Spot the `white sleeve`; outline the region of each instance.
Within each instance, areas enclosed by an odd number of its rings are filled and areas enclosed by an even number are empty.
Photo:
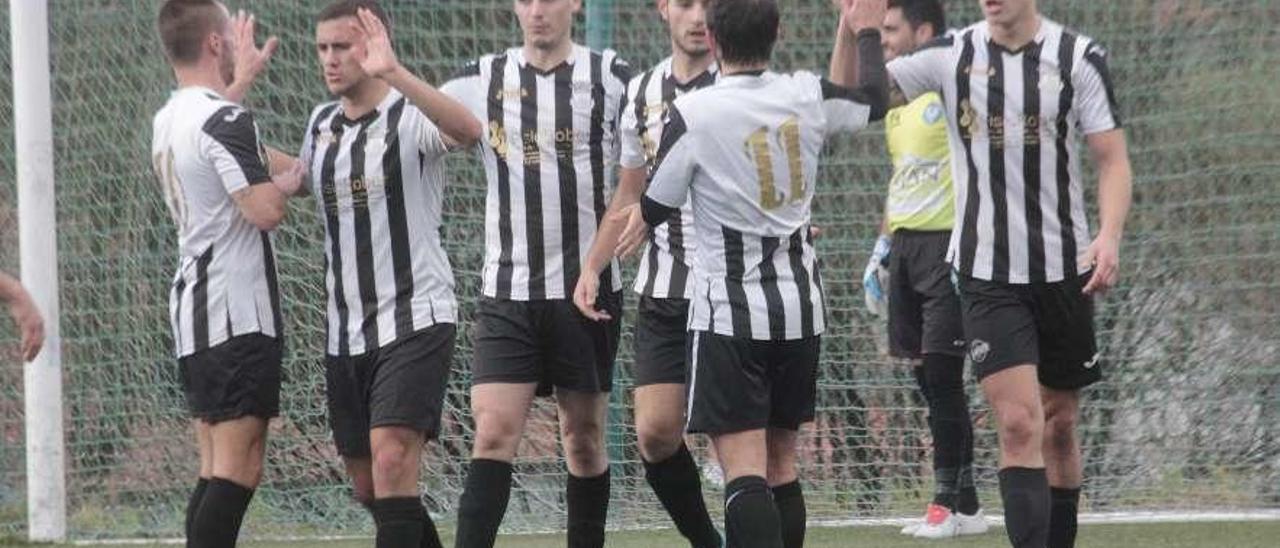
[[[257,126],[251,113],[239,105],[228,105],[215,112],[203,126],[201,134],[201,153],[213,164],[226,191],[231,194],[253,184],[270,182],[271,178],[264,159],[265,151],[259,142]]]
[[[1077,112],[1081,130],[1086,135],[1098,133],[1122,127],[1114,90],[1106,62],[1106,51],[1096,43],[1090,43],[1086,48],[1082,61],[1072,73],[1072,83],[1076,90],[1073,102],[1073,109]]]
[[[696,158],[693,141],[689,138],[686,124],[682,115],[673,104],[668,112],[657,157],[650,175],[646,196],[664,206],[671,208],[679,208],[685,203],[696,165]]]
[[[461,103],[479,119],[487,120],[486,103],[486,94],[482,81],[480,64],[483,60],[469,63],[452,79],[447,82],[439,89],[443,92]]]
[[[412,104],[406,104],[401,123],[407,125],[411,135],[415,138],[416,146],[429,157],[438,157],[447,153],[449,149],[443,138],[443,134],[439,129],[422,111]]]
[[[631,80],[621,106],[622,110],[619,126],[621,153],[620,158],[620,165],[624,168],[639,168],[644,167],[646,160],[645,148],[640,135],[640,124],[645,122],[638,120],[636,109],[637,104],[643,105],[645,100],[640,85],[641,77],[637,76]]]
[[[953,43],[956,38],[952,35],[947,35],[928,42],[910,54],[899,57],[887,64],[890,80],[896,84],[909,101],[930,91],[941,92],[946,78],[954,69]]]

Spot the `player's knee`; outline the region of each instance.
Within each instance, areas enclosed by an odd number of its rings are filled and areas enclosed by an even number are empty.
[[[1002,445],[1010,451],[1021,452],[1035,447],[1039,442],[1043,434],[1044,426],[1044,420],[1041,410],[1035,405],[1009,404],[1000,406],[997,410],[997,417]]]
[[[565,455],[571,472],[581,476],[597,474],[607,466],[607,458],[604,447],[602,436],[598,431],[591,429],[568,429],[563,434],[563,443]]]
[[[637,421],[637,434],[639,451],[644,459],[649,462],[660,462],[671,456],[679,449],[683,442],[683,429],[681,425],[658,421],[647,421],[643,422]]]
[[[474,439],[473,457],[509,461],[513,459],[518,445],[521,434],[520,428],[521,422],[518,418],[512,417],[498,409],[488,406],[473,406],[473,412],[476,423],[476,431]]]
[[[411,457],[411,452],[408,446],[402,443],[388,440],[373,448],[372,463],[374,477],[385,478],[400,478],[410,471],[416,464]]]
[[[1045,432],[1046,449],[1056,455],[1067,455],[1074,451],[1076,446],[1076,432],[1078,425],[1078,420],[1074,413],[1057,413],[1046,417]]]

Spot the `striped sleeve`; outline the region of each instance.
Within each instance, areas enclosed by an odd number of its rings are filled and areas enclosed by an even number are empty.
[[[1099,44],[1090,42],[1086,48],[1082,63],[1077,64],[1077,69],[1073,75],[1073,85],[1078,90],[1073,107],[1078,113],[1082,132],[1087,135],[1106,131],[1122,127],[1119,111],[1114,88],[1107,65],[1107,53]]]
[[[219,109],[208,119],[202,128],[202,151],[214,166],[227,193],[233,193],[250,185],[270,182],[270,175],[263,159],[265,153],[259,141],[257,127],[252,115],[248,110],[236,105],[229,105]]]
[[[667,208],[678,208],[685,203],[694,172],[696,159],[691,140],[686,138],[687,125],[680,111],[673,104],[668,113],[664,126],[662,139],[645,196]],[[670,218],[669,214],[664,217],[654,219],[659,221],[649,224],[659,224],[663,220]],[[650,220],[647,214],[646,221]]]
[[[645,152],[639,129],[641,122],[637,113],[636,105],[643,105],[646,100],[645,91],[642,87],[643,76],[638,75],[629,82],[622,106],[622,112],[619,127],[621,147],[620,165],[624,168],[640,168],[645,166]]]

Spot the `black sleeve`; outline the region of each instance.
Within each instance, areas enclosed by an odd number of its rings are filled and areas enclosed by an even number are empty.
[[[616,56],[612,61],[610,69],[612,74],[622,82],[625,87],[631,80],[633,73],[631,66],[628,62]]]
[[[248,110],[240,106],[228,105],[215,112],[204,124],[202,130],[229,153],[250,185],[271,182],[270,174],[264,162],[265,151],[259,142],[256,124],[252,115]]]
[[[651,198],[647,194],[642,197],[641,207],[643,216],[646,223],[651,226],[656,226],[668,221],[679,212],[679,208],[675,208],[667,206]]]
[[[870,106],[870,121],[882,120],[887,113],[889,101],[888,78],[879,29],[864,29],[857,34],[858,59],[859,65],[859,87],[850,89],[826,80],[822,80],[823,99],[846,99]]]

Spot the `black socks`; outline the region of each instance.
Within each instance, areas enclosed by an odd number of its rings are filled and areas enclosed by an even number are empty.
[[[1043,548],[1047,546],[1050,520],[1050,491],[1045,468],[1035,468],[1011,467],[1000,470],[998,476],[1005,513],[1006,532],[1013,548]]]
[[[1074,548],[1077,531],[1077,521],[1080,492],[1079,488],[1065,488],[1051,487],[1051,505],[1048,548]]]
[[[782,535],[779,513],[765,479],[759,476],[743,476],[730,481],[725,487],[725,517],[728,545],[737,548],[783,548]]]
[[[235,548],[236,542],[245,512],[254,494],[254,489],[243,487],[225,479],[215,477],[209,480],[202,499],[193,521],[188,546],[195,548]]]
[[[771,490],[779,514],[782,538],[784,548],[802,548],[806,534],[807,515],[804,497],[799,481],[795,481],[774,487]]]
[[[209,482],[208,478],[200,477],[197,482],[190,496],[186,511],[184,530],[184,534],[187,539],[188,546],[190,546],[193,538],[193,524]]]
[[[973,445],[972,424],[963,380],[964,363],[961,357],[930,353],[924,356],[923,364],[919,372],[923,379],[922,384],[929,408],[929,425],[933,441],[933,459],[935,474],[935,494],[934,503],[965,514],[975,514],[978,508],[977,498],[972,479]]]
[[[678,530],[696,548],[720,548],[722,543],[720,535],[715,529],[706,507],[701,488],[701,478],[697,465],[687,447],[682,443],[678,451],[664,460],[656,463],[644,462],[646,479]]]
[[[375,499],[370,505],[376,526],[376,548],[419,548],[424,536],[424,523],[422,517],[425,511],[418,497],[391,497]]]
[[[465,487],[458,506],[457,529],[455,548],[491,548],[494,544],[496,536],[509,502],[512,478],[512,465],[506,462],[484,459],[472,459],[467,477]]]
[[[566,486],[566,501],[568,522],[567,527],[568,547],[573,548],[600,548],[604,547],[605,530],[610,490],[610,474],[608,469],[598,477],[582,478],[569,474]]]

